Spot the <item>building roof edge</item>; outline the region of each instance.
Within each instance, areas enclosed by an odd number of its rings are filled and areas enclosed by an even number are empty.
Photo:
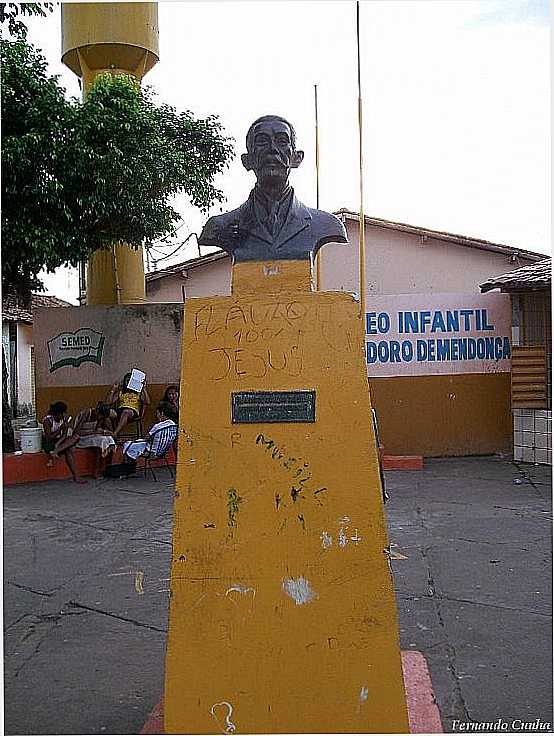
[[[407,224],[364,215],[365,225],[372,225],[423,236],[464,246],[521,257],[534,262],[546,259],[547,255],[521,248],[493,242],[477,238]],[[344,208],[334,212],[336,216],[350,220],[359,221],[359,213]]]

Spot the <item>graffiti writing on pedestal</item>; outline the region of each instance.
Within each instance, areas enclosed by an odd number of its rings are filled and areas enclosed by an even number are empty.
[[[209,380],[220,381],[228,378],[237,380],[260,379],[273,375],[295,378],[302,375],[304,368],[305,340],[307,333],[315,333],[321,337],[325,346],[331,350],[344,353],[353,351],[353,341],[350,331],[332,329],[331,303],[317,303],[311,304],[299,301],[269,300],[265,302],[214,304],[205,304],[195,313],[192,339],[186,347],[201,346],[206,349],[209,366]]]

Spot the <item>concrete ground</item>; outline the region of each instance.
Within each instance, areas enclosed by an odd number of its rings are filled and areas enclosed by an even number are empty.
[[[160,470],[158,482],[139,480],[91,482],[83,487],[64,481],[17,486],[4,489],[5,733],[10,734],[137,734],[162,693],[171,546],[172,484]],[[387,473],[389,529],[397,559],[393,561],[399,610],[402,649],[418,649],[427,656],[445,731],[453,731],[453,721],[535,720],[552,722],[551,513],[551,482],[548,468],[517,465],[496,457],[428,460],[423,471]]]

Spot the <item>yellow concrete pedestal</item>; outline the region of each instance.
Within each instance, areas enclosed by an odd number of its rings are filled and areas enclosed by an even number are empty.
[[[180,436],[171,578],[171,597],[164,708],[166,733],[359,733],[408,732],[393,588],[386,552],[387,541],[363,350],[363,327],[358,317],[359,306],[349,294],[302,292],[303,277],[290,279],[290,290],[270,294],[237,292],[231,297],[189,299],[185,308]],[[231,423],[231,394],[240,391],[288,391],[315,390],[315,423]],[[242,264],[258,279],[283,283],[283,274],[272,272],[271,264]],[[287,264],[285,281],[295,268]],[[234,285],[253,282],[234,278]]]

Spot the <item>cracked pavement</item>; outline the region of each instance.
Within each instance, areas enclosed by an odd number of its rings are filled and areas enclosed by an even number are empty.
[[[81,486],[63,481],[4,488],[4,680],[5,732],[11,734],[137,734],[162,693],[169,587],[173,485],[160,477],[158,483],[140,478],[94,482]],[[405,559],[392,559],[398,602],[402,648],[422,651],[427,658],[445,731],[450,731],[452,720],[540,719],[552,722],[551,471],[545,467],[516,465],[501,458],[427,459],[424,471],[386,473],[390,499],[386,508],[391,540]]]
[[[141,479],[94,481],[82,486],[65,481],[11,487],[4,490],[4,659],[5,731],[11,734],[138,734],[162,691],[169,590],[173,486],[161,471],[158,482]]]
[[[427,659],[445,732],[452,732],[452,721],[487,721],[521,719],[529,722],[538,717],[552,724],[552,574],[551,469],[544,466],[517,465],[497,457],[428,459],[422,472],[387,473],[387,485],[391,498],[386,507],[390,538],[408,559],[393,561],[402,648],[420,650]]]

